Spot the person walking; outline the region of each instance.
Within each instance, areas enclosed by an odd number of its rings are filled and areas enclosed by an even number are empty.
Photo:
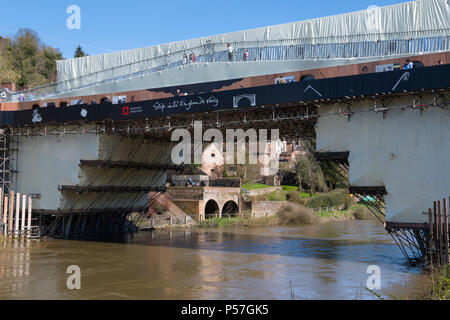
[[[244,53],[243,60],[246,61],[248,60],[249,54],[247,49],[245,47],[244,49]]]
[[[234,49],[232,45],[229,43],[227,43],[228,53],[228,60],[230,63],[233,59],[233,53]]]

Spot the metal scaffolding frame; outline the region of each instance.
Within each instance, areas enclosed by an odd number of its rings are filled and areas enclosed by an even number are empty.
[[[0,186],[5,194],[9,193],[10,187],[10,166],[9,147],[8,134],[4,130],[0,130],[0,182]]]
[[[310,138],[315,136],[314,127],[319,116],[317,112],[317,105],[324,104],[336,104],[345,105],[351,98],[355,104],[362,101],[373,100],[374,108],[360,112],[383,112],[384,116],[389,110],[410,108],[417,109],[423,112],[431,108],[448,108],[450,104],[445,98],[444,90],[427,92],[432,94],[428,104],[423,97],[424,93],[402,93],[393,96],[410,96],[413,104],[396,107],[391,107],[387,98],[391,95],[385,95],[377,97],[350,97],[340,100],[318,100],[310,103],[300,102],[253,108],[177,115],[167,117],[140,119],[121,121],[101,121],[91,125],[81,122],[62,125],[52,124],[9,129],[8,133],[3,132],[4,138],[0,143],[5,143],[7,154],[3,157],[9,161],[9,165],[4,161],[2,174],[8,173],[7,169],[11,170],[11,162],[18,162],[18,157],[10,157],[11,153],[18,149],[18,136],[36,136],[74,134],[107,134],[148,139],[154,139],[170,141],[170,136],[173,130],[181,128],[194,130],[194,121],[202,121],[203,129],[216,128],[220,130],[233,129],[245,129],[249,128],[260,129],[276,128],[280,129],[280,137]],[[406,256],[415,259],[423,249],[423,232],[401,227],[387,229]],[[385,223],[385,204],[384,200],[385,190],[360,190],[353,190],[356,197],[361,200],[367,200],[368,196],[373,197],[375,201],[365,201],[369,209],[380,222]],[[344,155],[329,155],[328,160],[337,163],[340,169],[336,173],[342,177],[347,178],[349,166],[348,159],[348,153]],[[341,108],[338,113],[322,115],[327,116],[339,114],[350,118],[354,113],[351,109],[351,104],[347,104],[348,108],[343,112]],[[94,215],[111,214],[110,212],[93,212]],[[93,163],[88,163],[101,167],[105,164]],[[124,167],[129,167],[129,163],[118,165]],[[80,190],[85,191],[107,191],[103,190]],[[146,215],[140,214],[141,219]],[[106,163],[107,167],[113,163]],[[409,253],[408,248],[414,251]],[[377,104],[377,99],[382,102]]]
[[[18,164],[18,149],[19,141],[17,137],[10,134],[9,129],[0,129],[0,186],[3,190],[3,194],[7,194],[11,192],[12,186],[17,180],[17,175],[14,174],[17,172]]]
[[[409,262],[413,264],[422,264],[426,262],[427,257],[427,253],[429,250],[428,246],[428,242],[429,234],[425,227],[407,225],[397,224],[386,224],[386,229]]]

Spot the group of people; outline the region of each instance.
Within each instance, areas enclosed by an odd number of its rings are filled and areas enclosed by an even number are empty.
[[[414,68],[414,64],[411,60],[410,62],[410,59],[407,59],[405,64],[404,64],[402,69],[405,70],[412,69]]]
[[[183,55],[183,64],[185,64],[185,66],[188,62],[195,63],[197,62],[198,58],[194,53],[193,52],[189,54],[189,57],[185,52]],[[234,51],[234,47],[229,43],[226,44],[227,48],[228,56],[228,60],[229,62],[233,61]],[[249,57],[249,53],[247,49],[245,48],[244,47],[242,60],[245,61],[247,61]]]
[[[227,46],[228,54],[228,60],[229,62],[233,61],[234,50],[233,46],[229,43],[227,43],[226,46]],[[249,53],[247,49],[245,48],[244,47],[243,54],[243,61],[247,61],[249,57]]]
[[[280,75],[276,82],[278,84],[285,84],[287,83],[283,76],[284,75]]]
[[[192,63],[196,63],[197,61],[197,57],[193,51],[190,55],[189,53],[189,58],[186,53],[184,53],[183,58],[183,64],[187,64],[189,60]]]

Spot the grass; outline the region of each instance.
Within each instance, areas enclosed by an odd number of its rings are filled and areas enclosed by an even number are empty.
[[[282,186],[283,190],[286,191],[290,192],[293,191],[298,191],[298,186]]]
[[[279,222],[278,217],[274,216],[273,217],[261,218],[243,218],[245,219],[237,218],[215,218],[200,222],[197,226],[200,228],[222,228],[239,227],[237,226],[246,227],[261,227],[278,226]]]
[[[289,194],[294,195],[302,199],[310,199],[310,197],[309,193],[299,192],[297,191],[299,187],[291,186],[282,186],[283,190],[277,190],[272,192],[268,194],[261,195],[250,197],[255,201],[289,201]],[[319,196],[318,194],[314,194],[313,197],[315,197]],[[305,203],[302,200],[300,204],[301,204]]]
[[[277,190],[267,195],[265,201],[286,201],[286,197],[287,193],[285,191],[281,190]]]
[[[324,211],[316,213],[322,218],[327,219],[333,218],[335,219],[346,218],[360,220],[367,220],[372,218],[372,217],[369,210],[364,206],[359,204],[355,204],[346,210],[332,211]]]
[[[282,186],[283,190],[284,191],[289,192],[298,192],[298,186]],[[309,198],[311,197],[309,193],[304,192],[300,192],[300,195],[304,198]],[[316,197],[320,195],[318,194],[313,194],[312,197]]]
[[[225,218],[213,218],[200,222],[197,227],[206,228],[220,228],[231,227],[236,226],[241,224],[241,219],[237,218],[229,218],[231,219]]]
[[[329,211],[321,212],[317,213],[320,218],[321,223],[325,223],[335,221],[339,221],[358,220],[362,220],[364,219],[359,219],[357,218],[352,210],[341,210],[339,211]]]
[[[255,190],[259,189],[270,188],[274,186],[270,186],[262,184],[254,184],[249,183],[245,184],[242,184],[242,189],[251,190]]]

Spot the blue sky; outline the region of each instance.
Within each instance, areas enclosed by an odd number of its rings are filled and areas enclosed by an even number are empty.
[[[300,0],[203,0],[187,1],[164,0],[155,1],[151,0],[143,1],[132,0],[122,1],[87,0],[58,0],[20,1],[0,0],[7,5],[1,5],[3,11],[0,17],[0,36],[11,36],[20,28],[30,28],[36,31],[44,43],[60,49],[65,58],[72,58],[78,43],[90,55],[135,48],[223,33],[332,15],[366,9],[372,5],[382,6],[404,2],[400,0],[318,0],[314,1]],[[71,5],[78,5],[81,10],[81,30],[68,30],[65,22],[69,16],[65,10]]]

